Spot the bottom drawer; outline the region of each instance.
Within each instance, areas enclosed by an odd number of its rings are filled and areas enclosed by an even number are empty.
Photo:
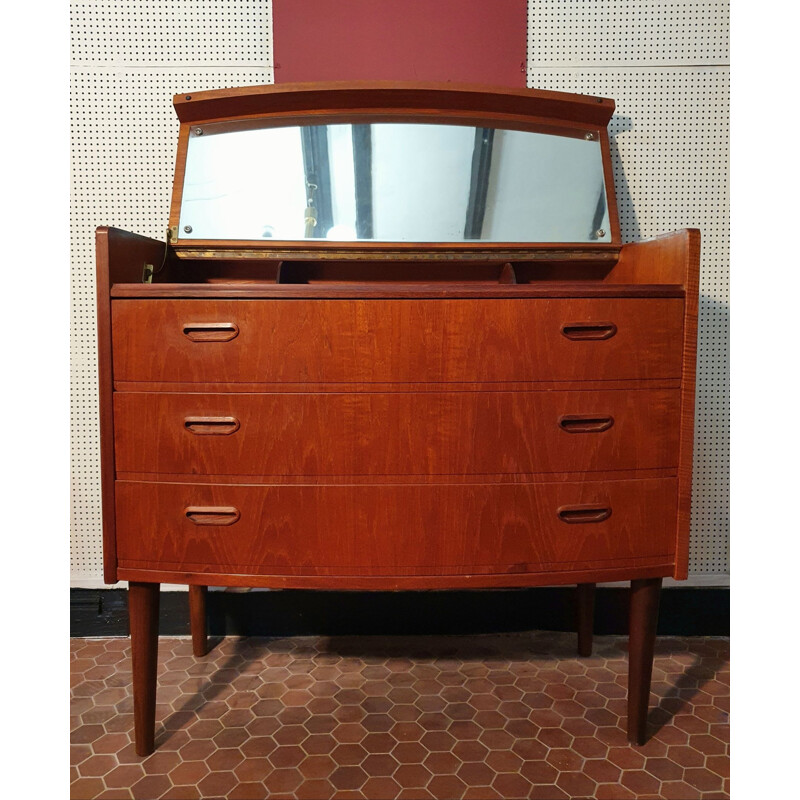
[[[116,488],[118,566],[131,568],[260,574],[317,575],[462,574],[472,572],[528,572],[611,566],[613,562],[664,556],[666,562],[674,553],[677,487],[675,478],[642,480],[516,484],[323,485],[214,485],[117,481]]]

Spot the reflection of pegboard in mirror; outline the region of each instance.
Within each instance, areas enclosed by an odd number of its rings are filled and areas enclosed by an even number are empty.
[[[610,127],[615,145],[615,173],[623,237],[627,241],[689,225],[701,227],[703,238],[692,570],[696,573],[727,573],[728,432],[727,427],[727,68],[727,12],[727,4],[718,2],[672,3],[573,0],[529,1],[529,86],[597,94],[616,99],[618,111]],[[163,239],[168,214],[178,125],[170,100],[174,92],[272,82],[271,3],[260,0],[89,0],[72,4],[72,331],[72,579],[75,585],[102,585],[101,523],[94,278],[94,228],[103,223]]]
[[[727,574],[729,525],[728,317],[729,251],[728,184],[729,125],[728,6],[727,2],[663,3],[616,0],[554,0],[546,2],[529,1],[528,60],[528,87],[599,95],[616,99],[616,110],[609,127],[623,242],[645,238],[683,227],[699,227],[702,233],[696,420],[690,571],[695,574]]]

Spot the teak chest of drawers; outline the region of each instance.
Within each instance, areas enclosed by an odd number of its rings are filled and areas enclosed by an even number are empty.
[[[105,581],[129,580],[137,753],[153,750],[159,582],[190,584],[196,652],[204,651],[204,592],[207,585],[379,590],[513,587],[578,583],[580,651],[591,652],[592,589],[597,581],[632,580],[629,739],[643,742],[661,577],[687,577],[700,234],[690,229],[642,243],[619,246],[612,187],[610,193],[612,241],[608,244],[528,247],[474,243],[471,250],[422,244],[406,250],[380,243],[327,253],[322,243],[179,242],[159,242],[113,229],[97,229]],[[182,128],[203,120],[265,115],[267,106],[290,97],[291,120],[301,115],[303,92],[260,87],[260,93],[200,93],[197,111],[183,109]],[[474,105],[479,116],[498,94],[443,90],[437,96],[441,108]],[[507,96],[554,115],[555,92],[506,92]],[[347,261],[377,263],[374,281],[347,278]],[[373,110],[390,89],[384,86],[349,90]],[[331,109],[334,97],[326,87],[305,87],[309,111],[325,96]],[[415,109],[434,89],[421,87],[403,101]],[[312,280],[294,283],[280,276],[293,265]],[[580,100],[572,99],[573,119],[558,124],[579,125]],[[433,280],[418,281],[419,268],[429,269]]]

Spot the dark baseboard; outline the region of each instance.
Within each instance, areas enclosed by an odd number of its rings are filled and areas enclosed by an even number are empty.
[[[242,593],[210,591],[208,598],[209,633],[214,636],[225,635],[249,636],[477,634],[534,630],[575,631],[574,587],[549,587],[520,590],[406,592],[367,592],[257,591]],[[658,635],[729,636],[729,588],[670,587],[662,591]],[[129,635],[126,590],[115,590],[71,589],[71,637],[125,636]],[[627,588],[600,587],[596,596],[595,634],[627,635]],[[189,631],[188,592],[160,592],[160,635],[188,635]]]

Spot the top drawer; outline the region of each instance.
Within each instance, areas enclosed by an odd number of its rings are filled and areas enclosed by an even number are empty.
[[[112,301],[113,376],[119,381],[299,383],[495,382],[680,378],[681,366],[683,301],[678,298],[582,298],[560,299],[524,298],[517,299],[211,300],[132,299]]]

